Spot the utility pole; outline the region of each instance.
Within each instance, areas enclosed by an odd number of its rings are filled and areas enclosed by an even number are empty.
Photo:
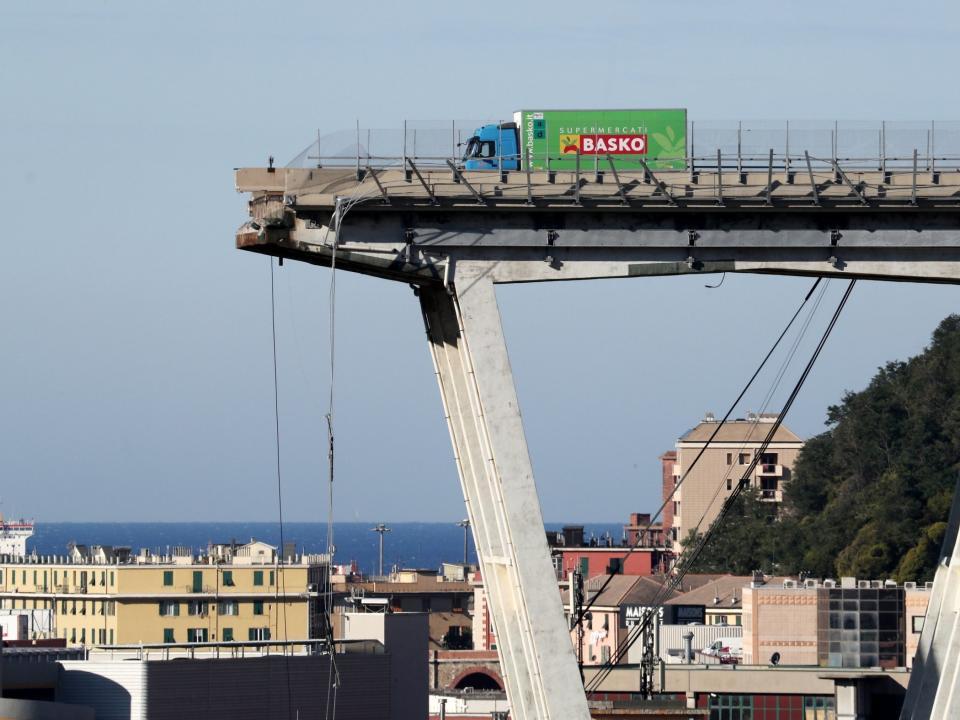
[[[468,561],[468,532],[471,524],[469,519],[465,518],[457,523],[457,526],[462,528],[464,533],[463,542],[463,564],[466,565]]]
[[[384,534],[392,530],[383,523],[379,523],[370,530],[379,534],[379,575],[383,577],[383,560],[384,538]]]
[[[584,679],[583,664],[583,621],[584,617],[582,613],[584,600],[583,578],[580,572],[576,570],[572,570],[569,577],[569,586],[571,613],[570,618],[571,624],[575,624],[577,638],[576,653],[578,667],[582,683]],[[585,616],[589,617],[591,615],[588,611]]]

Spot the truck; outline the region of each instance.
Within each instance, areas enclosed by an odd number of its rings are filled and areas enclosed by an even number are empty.
[[[743,654],[743,641],[742,637],[720,637],[709,646],[701,651],[701,655],[717,657],[722,664],[737,664],[742,660]]]
[[[568,171],[576,169],[605,171],[612,161],[617,170],[643,170],[645,163],[648,169],[682,169],[686,167],[687,149],[687,114],[685,109],[634,109],[630,110],[523,110],[513,113],[513,121],[489,124],[478,127],[466,142],[461,164],[465,170],[495,170]]]

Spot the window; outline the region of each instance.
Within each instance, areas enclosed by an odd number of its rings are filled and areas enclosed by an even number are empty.
[[[833,697],[825,696],[803,697],[803,716],[804,720],[836,720],[836,712]]]
[[[606,645],[601,647],[601,662],[605,663],[609,662],[610,658],[610,647]]]
[[[222,631],[222,641],[227,642],[233,642],[234,638],[233,629],[231,628],[224,628]]]
[[[188,601],[188,614],[192,616],[205,616],[207,608],[205,601]]]
[[[263,571],[257,570],[259,571],[254,571],[253,576],[253,582],[254,586],[263,586]]]
[[[253,601],[253,615],[263,615],[264,613],[263,601]]]
[[[608,574],[623,574],[623,558],[610,558],[609,563],[607,570]]]
[[[778,453],[764,453],[761,457],[761,463],[764,465],[778,465]]]
[[[233,573],[232,571],[225,570],[223,573],[223,586],[234,586]]]
[[[262,641],[271,639],[270,628],[250,628],[248,632],[248,639],[251,641]]]
[[[232,616],[237,616],[239,613],[239,609],[237,601],[228,600],[228,601],[219,601],[218,613],[221,615]]]
[[[727,491],[731,491],[732,489],[732,478],[727,477],[726,482],[726,487]]]
[[[173,585],[173,571],[163,571],[163,585],[168,587]]]
[[[73,644],[77,643],[76,642],[76,630],[74,627],[71,631],[70,642]]]
[[[715,695],[711,694],[709,698],[710,720],[750,720],[753,716],[753,695]]]
[[[738,459],[739,465],[748,465],[750,462],[750,453],[739,453]]]
[[[114,584],[114,573],[112,570],[109,575],[110,581],[110,585],[113,586]],[[171,577],[171,584],[172,582],[172,575]]]
[[[494,141],[479,141],[479,149],[478,156],[484,158],[490,158],[494,157],[496,153]]]
[[[729,466],[733,465],[732,460],[732,453],[726,453],[726,464]]]
[[[81,628],[79,641],[82,645],[86,643],[86,630],[85,628]]]
[[[203,591],[203,575],[202,571],[194,571],[192,575],[192,592],[198,593]]]
[[[912,618],[912,631],[914,634],[918,634],[922,632],[924,623],[925,616],[919,615]]]
[[[579,572],[585,581],[589,574],[589,557],[580,557],[579,560]]]
[[[61,614],[63,615],[67,614],[67,601],[62,599],[61,604]]]
[[[175,601],[159,601],[159,614],[162,616],[179,616],[180,612],[179,603]]]
[[[208,632],[207,628],[190,628],[187,632],[187,642],[193,643],[202,642],[208,642]]]
[[[110,628],[109,633],[109,644],[112,645],[114,644],[114,630]]]
[[[269,574],[269,586],[273,586],[275,582],[275,575],[274,571],[270,571]]]
[[[165,628],[163,631],[163,643],[175,643],[174,633],[174,629],[170,628]]]

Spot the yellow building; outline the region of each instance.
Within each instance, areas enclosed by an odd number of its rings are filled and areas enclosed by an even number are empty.
[[[279,563],[274,547],[255,541],[243,546],[214,546],[208,554],[200,557],[182,549],[168,556],[130,555],[121,548],[72,548],[69,556],[62,558],[29,558],[0,562],[0,608],[48,613],[47,630],[32,633],[36,636],[65,639],[68,645],[107,645],[266,640],[301,640],[320,636],[323,598],[327,569],[326,556],[298,556]]]

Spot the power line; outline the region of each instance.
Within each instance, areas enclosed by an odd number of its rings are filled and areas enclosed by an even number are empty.
[[[792,326],[794,322],[820,283],[822,278],[817,278],[799,306],[787,324],[740,393],[730,406],[721,420],[695,458],[642,531],[638,531],[637,536],[633,544],[621,558],[621,562],[625,564],[626,559],[639,547],[642,539],[672,500],[683,483],[736,408]],[[575,620],[575,624],[581,623],[585,615],[593,605],[596,599],[606,588],[612,580],[614,576],[610,574],[593,597],[582,609]]]
[[[855,278],[849,284],[817,346],[779,414],[751,463],[743,473],[737,487],[726,499],[717,518],[688,554],[685,554],[673,579],[663,587],[663,594],[676,588],[697,560],[715,532],[721,525],[746,485],[762,454],[769,445],[793,404],[834,328],[839,317],[847,302],[856,282]],[[645,613],[642,621],[633,628],[625,641],[617,650],[613,657],[605,663],[587,686],[586,691],[593,692],[609,675],[616,663],[622,659],[639,637],[649,626],[653,617],[653,609],[659,609],[660,602],[655,601]]]

